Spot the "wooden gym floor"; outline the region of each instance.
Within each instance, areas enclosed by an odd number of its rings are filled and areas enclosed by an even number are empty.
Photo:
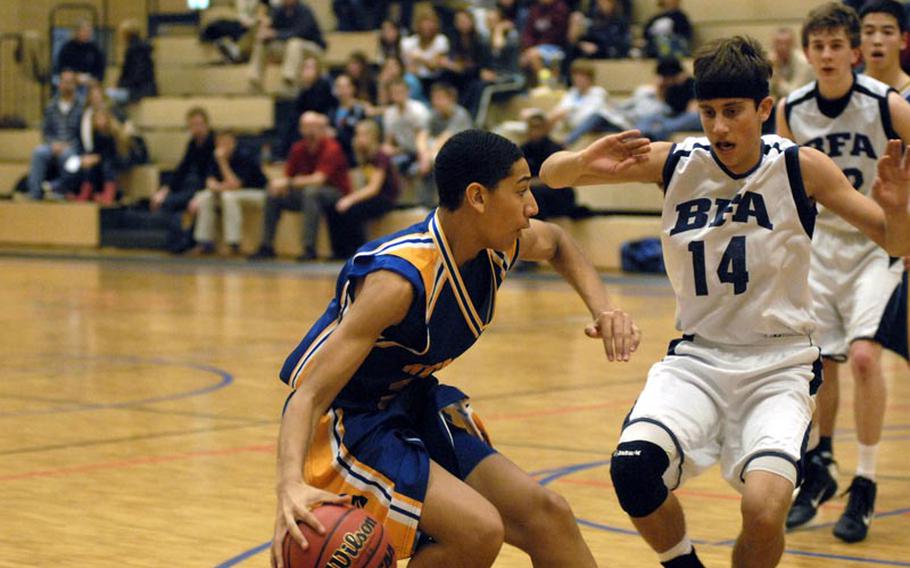
[[[0,561],[0,566],[128,566],[161,567],[268,566],[265,546],[273,525],[274,448],[279,413],[288,390],[275,378],[281,362],[324,307],[331,292],[337,266],[268,265],[255,268],[244,262],[195,262],[127,257],[69,259],[7,253],[0,257]],[[499,450],[570,500],[600,566],[657,566],[656,558],[641,541],[618,506],[609,481],[608,462],[621,421],[643,383],[649,365],[661,357],[673,336],[673,298],[663,278],[607,276],[609,291],[636,317],[646,336],[641,349],[629,364],[608,364],[598,343],[584,337],[585,310],[564,283],[547,275],[515,275],[503,290],[495,323],[470,353],[444,371],[442,378],[470,393]],[[891,394],[880,456],[878,514],[866,543],[842,544],[829,532],[845,501],[833,499],[809,528],[789,535],[782,567],[910,566],[910,373],[900,360],[887,354],[885,364]],[[737,495],[723,482],[714,468],[678,492],[688,512],[689,532],[708,566],[727,566],[739,524]],[[846,379],[836,447],[841,463],[841,489],[848,485],[854,463],[850,381]],[[506,546],[495,566],[505,568],[531,566],[524,555]]]

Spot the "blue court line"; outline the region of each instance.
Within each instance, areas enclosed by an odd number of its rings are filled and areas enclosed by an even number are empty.
[[[241,562],[266,550],[271,546],[271,540],[248,550],[234,557],[229,559],[222,563],[215,566],[215,568],[229,568],[238,564]]]
[[[228,386],[234,381],[233,376],[227,371],[210,365],[155,357],[147,358],[136,356],[65,357],[63,358],[107,361],[120,363],[141,364],[180,367],[197,370],[216,375],[221,379],[213,384],[193,390],[182,392],[178,392],[160,396],[112,403],[98,403],[70,404],[41,410],[0,413],[0,417],[14,417],[66,413],[105,409],[115,409],[178,400],[207,394]]]

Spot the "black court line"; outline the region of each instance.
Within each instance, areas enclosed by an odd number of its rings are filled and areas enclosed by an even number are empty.
[[[0,456],[15,455],[61,450],[119,444],[140,441],[178,437],[206,433],[236,430],[278,424],[278,419],[274,420],[264,420],[242,424],[227,425],[204,428],[163,432],[151,434],[116,438],[103,439],[52,445],[19,448],[8,450],[0,450]]]

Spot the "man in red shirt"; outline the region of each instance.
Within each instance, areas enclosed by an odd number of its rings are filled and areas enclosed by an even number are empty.
[[[326,116],[313,112],[305,112],[300,119],[301,140],[292,146],[285,168],[285,176],[271,180],[268,185],[264,216],[263,239],[259,249],[251,258],[255,260],[273,258],[275,254],[273,243],[277,225],[283,210],[302,211],[304,219],[303,236],[303,251],[298,260],[312,260],[316,258],[316,240],[320,216],[333,208],[339,199],[350,192],[350,184],[347,161],[343,150],[338,142],[328,135],[328,120]]]

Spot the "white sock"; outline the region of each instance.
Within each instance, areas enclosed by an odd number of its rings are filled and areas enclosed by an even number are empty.
[[[875,480],[878,445],[868,445],[858,444],[858,464],[856,470],[856,475],[861,476],[873,481]]]
[[[659,560],[661,563],[670,561],[678,557],[683,556],[692,552],[693,548],[692,544],[688,536],[686,534],[681,541],[671,548],[659,554]]]

